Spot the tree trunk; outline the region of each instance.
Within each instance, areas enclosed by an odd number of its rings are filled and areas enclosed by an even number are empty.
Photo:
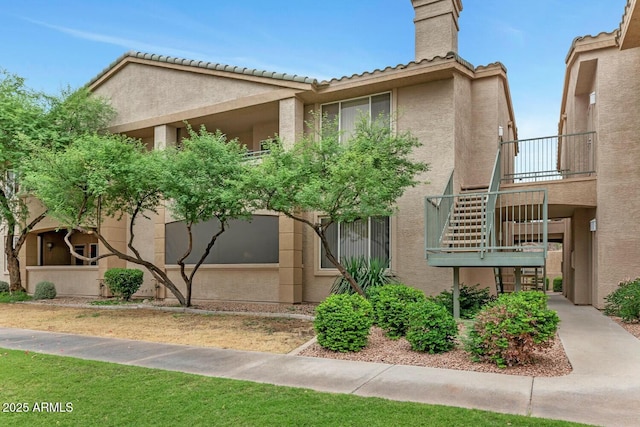
[[[324,233],[321,229],[314,227],[314,229],[320,238],[326,254],[328,260],[337,268],[340,273],[349,283],[354,291],[360,295],[366,297],[365,293],[355,280],[350,274],[341,264],[335,257],[332,253],[330,249],[329,244]]]
[[[20,264],[17,251],[13,247],[13,243],[14,237],[12,233],[6,235],[5,244],[5,252],[7,259],[7,269],[9,273],[10,288],[10,292],[26,292],[26,289],[22,286],[21,281]]]

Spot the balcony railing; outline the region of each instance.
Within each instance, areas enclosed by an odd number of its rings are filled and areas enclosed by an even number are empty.
[[[576,177],[592,176],[596,173],[595,160],[595,146],[597,138],[595,132],[580,133],[504,142],[500,142],[502,178],[502,183],[514,183],[548,181]]]
[[[247,151],[244,156],[248,159],[259,159],[270,153],[270,150],[259,150],[255,151]]]

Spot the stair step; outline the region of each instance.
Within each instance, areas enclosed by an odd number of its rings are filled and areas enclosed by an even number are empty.
[[[486,184],[480,184],[476,185],[472,185],[466,186],[461,189],[461,193],[467,193],[471,192],[472,193],[479,192],[488,191],[489,186]]]
[[[486,224],[485,223],[482,219],[483,218],[470,218],[468,219],[464,219],[452,220],[449,226],[452,227],[476,227],[476,226],[480,227]]]
[[[464,219],[474,219],[481,220],[486,217],[481,213],[479,212],[455,212],[453,216],[454,221],[455,220]]]
[[[472,240],[443,240],[442,243],[444,246],[448,246],[453,248],[460,247],[467,247],[471,248],[472,247],[476,248],[482,243],[482,239],[474,239]]]
[[[462,231],[480,230],[486,228],[485,224],[479,222],[477,223],[473,223],[459,224],[457,225],[451,224],[447,229],[449,232]]]
[[[456,200],[456,205],[480,205],[486,202],[486,197],[482,197],[480,198],[476,198],[460,199]]]

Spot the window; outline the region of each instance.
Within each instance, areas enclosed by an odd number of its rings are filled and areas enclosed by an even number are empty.
[[[389,217],[374,217],[364,220],[360,220],[349,223],[344,223],[332,224],[327,228],[326,235],[332,252],[341,262],[349,258],[363,256],[368,259],[375,258],[381,259],[386,261],[390,261],[390,221]],[[334,268],[333,264],[327,258],[324,249],[321,244],[321,268]],[[328,219],[321,219],[323,223]]]
[[[90,245],[90,258],[94,258],[98,256],[98,244],[94,243],[93,243],[91,244]],[[97,261],[92,261],[91,260],[90,265],[94,266],[97,265]]]
[[[231,220],[225,232],[219,236],[209,255],[205,260],[205,264],[263,264],[279,262],[279,220],[277,216],[253,215],[252,221]],[[165,264],[174,266],[188,248],[186,225],[182,222],[173,222],[165,225]],[[203,253],[211,236],[219,230],[219,222],[215,219],[195,224],[192,231],[194,239],[192,252],[186,260],[186,264],[195,264]]]
[[[74,250],[77,254],[81,256],[85,256],[85,245],[74,245]],[[80,266],[85,264],[84,260],[77,258],[74,257],[75,261],[75,265]]]
[[[353,134],[358,120],[364,117],[375,120],[381,120],[388,126],[390,125],[391,103],[391,93],[385,93],[377,95],[322,105],[322,117],[336,123],[341,134],[347,139]]]

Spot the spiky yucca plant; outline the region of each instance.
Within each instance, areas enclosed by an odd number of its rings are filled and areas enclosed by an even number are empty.
[[[394,273],[389,270],[389,261],[378,258],[374,258],[368,259],[363,256],[347,258],[343,262],[344,266],[349,273],[367,295],[367,289],[388,284],[395,284],[399,283]],[[350,294],[354,293],[353,289],[345,278],[340,274],[335,280],[331,288],[331,294]]]

